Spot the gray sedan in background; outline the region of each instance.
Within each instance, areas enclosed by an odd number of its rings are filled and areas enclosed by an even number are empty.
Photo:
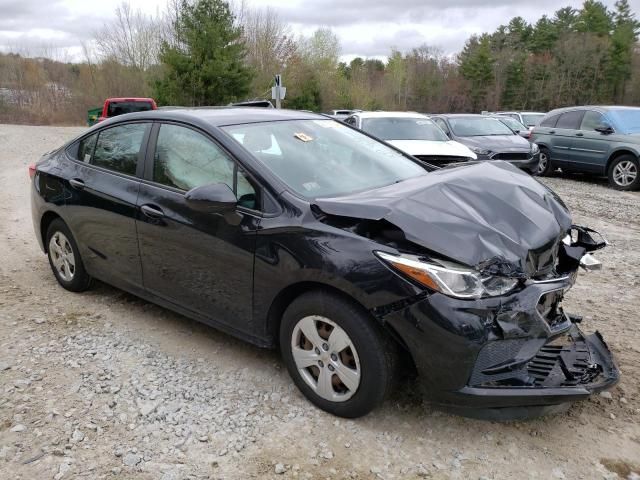
[[[504,160],[522,169],[533,173],[537,172],[539,149],[537,145],[529,142],[516,133],[497,118],[484,115],[472,114],[442,114],[431,116],[431,119],[442,128],[449,138],[465,145],[477,155],[479,161],[486,160]]]

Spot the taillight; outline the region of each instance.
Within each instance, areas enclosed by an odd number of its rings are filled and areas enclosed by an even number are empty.
[[[36,167],[35,163],[29,164],[28,169],[29,176],[32,180],[34,178],[36,171]]]

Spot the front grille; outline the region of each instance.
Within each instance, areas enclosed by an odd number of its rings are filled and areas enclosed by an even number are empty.
[[[491,158],[494,160],[517,161],[520,160],[527,160],[531,158],[529,153],[506,152],[504,153],[500,153],[494,154]]]
[[[467,157],[454,156],[436,155],[415,155],[415,157],[422,161],[435,165],[444,165],[453,163],[466,162],[469,160]]]

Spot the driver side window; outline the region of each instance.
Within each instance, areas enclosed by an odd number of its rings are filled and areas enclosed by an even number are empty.
[[[208,184],[224,183],[232,189],[238,198],[238,205],[252,209],[258,209],[259,205],[257,192],[251,183],[246,173],[219,147],[212,141],[200,133],[189,128],[171,124],[162,124],[158,134],[154,158],[153,181],[174,188],[185,191]]]
[[[605,121],[604,117],[601,113],[594,111],[587,111],[584,116],[580,128],[582,130],[588,130],[595,131],[596,128],[602,125]]]

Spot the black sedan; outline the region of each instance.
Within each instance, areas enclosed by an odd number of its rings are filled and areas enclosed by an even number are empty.
[[[352,127],[312,113],[250,108],[168,110],[136,113],[104,121],[32,165],[32,214],[36,233],[58,282],[68,290],[81,292],[96,278],[263,347],[279,347],[294,382],[316,406],[340,416],[357,417],[376,407],[393,387],[400,365],[414,365],[429,400],[462,413],[504,418],[535,415],[559,409],[616,383],[619,373],[600,334],[584,335],[578,328],[579,317],[562,311],[561,301],[574,282],[579,266],[598,266],[589,252],[604,245],[591,230],[573,225],[565,205],[554,193],[505,161],[443,169],[432,168]]]
[[[485,115],[463,114],[444,114],[430,117],[434,122],[443,129],[449,138],[465,145],[476,154],[479,161],[503,160],[531,173],[536,173],[539,161],[540,149],[535,143],[531,143],[506,125],[500,119]]]

